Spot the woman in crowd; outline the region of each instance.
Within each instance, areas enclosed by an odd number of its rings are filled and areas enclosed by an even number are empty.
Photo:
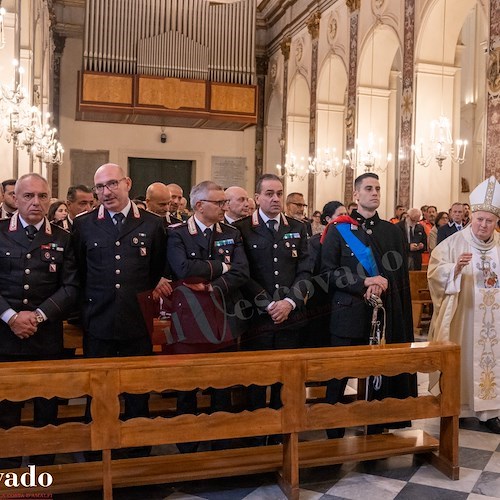
[[[66,230],[70,230],[68,219],[67,221],[68,213],[68,209],[66,204],[62,200],[58,200],[50,205],[47,216],[50,222]]]
[[[434,225],[431,230],[428,237],[428,249],[430,254],[435,247],[436,247],[437,243],[437,232],[439,228],[449,222],[449,216],[447,212],[442,211],[437,214]]]
[[[312,235],[318,234],[322,233],[325,226],[325,225],[322,224],[321,219],[321,212],[319,211],[315,211],[312,216],[311,227],[312,231]]]

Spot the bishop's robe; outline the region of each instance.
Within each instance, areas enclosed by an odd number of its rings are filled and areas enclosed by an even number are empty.
[[[461,345],[461,417],[475,416],[483,421],[500,415],[500,280],[500,234],[494,233],[491,239],[486,243],[477,239],[472,232],[471,225],[440,243],[432,252],[428,269],[429,287],[434,306],[434,311],[429,332],[429,339],[441,341],[449,340]],[[456,264],[463,253],[473,253],[472,261],[462,269],[458,276],[454,276]],[[430,379],[430,388],[432,392],[439,393],[438,374],[434,374]]]

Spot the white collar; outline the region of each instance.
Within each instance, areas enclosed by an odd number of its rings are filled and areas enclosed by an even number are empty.
[[[35,226],[37,230],[41,230],[40,229],[45,221],[45,218],[41,218],[43,219],[36,224],[31,224]],[[25,228],[29,225],[31,225],[27,222],[19,215],[19,219],[23,228]]]

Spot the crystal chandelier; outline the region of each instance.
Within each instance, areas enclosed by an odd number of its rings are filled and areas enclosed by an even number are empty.
[[[64,151],[61,144],[56,138],[57,129],[51,127],[49,123],[51,115],[47,113],[42,121],[42,114],[39,108],[30,104],[22,84],[23,69],[18,67],[18,61],[13,61],[19,76],[19,83],[13,90],[2,85],[0,89],[0,136],[4,136],[6,141],[13,144],[19,150],[25,150],[29,155],[33,153],[41,163],[62,165]]]
[[[464,163],[468,141],[460,139],[453,142],[450,122],[448,118],[444,116],[443,110],[441,110],[441,114],[437,120],[432,120],[430,127],[430,140],[428,144],[425,144],[423,139],[420,139],[419,143],[411,146],[417,164],[423,167],[428,167],[434,158],[441,171],[443,166],[443,162],[449,158],[452,162],[460,165]],[[444,90],[444,50],[446,27],[446,0],[443,2],[443,20],[444,26],[442,32],[442,54],[441,77],[441,103],[443,102]]]
[[[378,152],[381,148],[383,140],[379,137],[378,144],[379,149],[376,148],[376,143],[373,132],[369,132],[367,144],[366,147],[361,140],[357,139],[355,141],[355,147],[349,151],[346,152],[346,157],[343,161],[344,165],[348,166],[354,170],[359,169],[364,169],[364,172],[385,172],[389,163],[392,161],[392,154],[389,152],[385,158]]]

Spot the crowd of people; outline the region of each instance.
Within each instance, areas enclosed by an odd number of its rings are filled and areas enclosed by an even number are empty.
[[[294,192],[285,197],[282,179],[270,173],[257,179],[253,198],[240,186],[223,187],[206,180],[191,189],[189,211],[181,185],[154,182],[140,198],[130,199],[132,181],[118,164],[105,164],[96,169],[93,188],[82,185],[69,187],[66,200],[51,200],[48,181],[36,173],[3,182],[0,228],[0,361],[38,360],[64,358],[63,320],[75,316],[82,326],[85,357],[115,357],[153,354],[145,302],[150,295],[172,317],[171,334],[163,351],[170,354],[251,350],[295,349],[301,347],[348,346],[414,341],[408,270],[420,270],[431,252],[429,280],[435,311],[431,328],[431,338],[451,339],[463,345],[462,372],[470,375],[462,385],[463,404],[494,432],[500,432],[497,365],[488,361],[496,355],[499,296],[499,235],[495,233],[500,215],[500,184],[492,177],[471,193],[471,205],[454,203],[448,212],[438,212],[435,206],[408,209],[398,205],[394,219],[382,220],[377,211],[381,201],[379,176],[369,172],[356,178],[352,204],[330,201],[308,221],[304,194]],[[369,398],[404,398],[416,395],[416,373],[382,378],[368,388]],[[125,394],[124,419],[149,416],[148,394]],[[35,399],[34,425],[39,426],[57,422],[57,401]],[[9,428],[20,424],[22,402],[1,401],[0,406],[0,427]],[[247,409],[254,410],[267,406],[266,387],[250,386],[247,391]],[[347,379],[326,381],[326,400],[333,405],[343,399]],[[212,389],[211,411],[229,410],[231,403],[231,389]],[[178,393],[177,413],[197,413],[196,391]],[[486,343],[478,302],[488,310],[488,356],[477,347]],[[281,408],[280,383],[270,387],[270,408]],[[280,442],[282,436],[261,436],[248,443],[255,446]],[[408,426],[409,421],[369,427],[369,433],[383,432],[385,428]],[[180,452],[196,452],[199,442],[179,445]],[[345,429],[327,429],[328,438],[342,438]],[[127,450],[130,456],[147,456],[149,448]],[[53,456],[35,457],[35,463],[52,463]],[[231,442],[211,443],[214,449],[227,448]],[[19,466],[21,457],[12,457],[6,465]]]

